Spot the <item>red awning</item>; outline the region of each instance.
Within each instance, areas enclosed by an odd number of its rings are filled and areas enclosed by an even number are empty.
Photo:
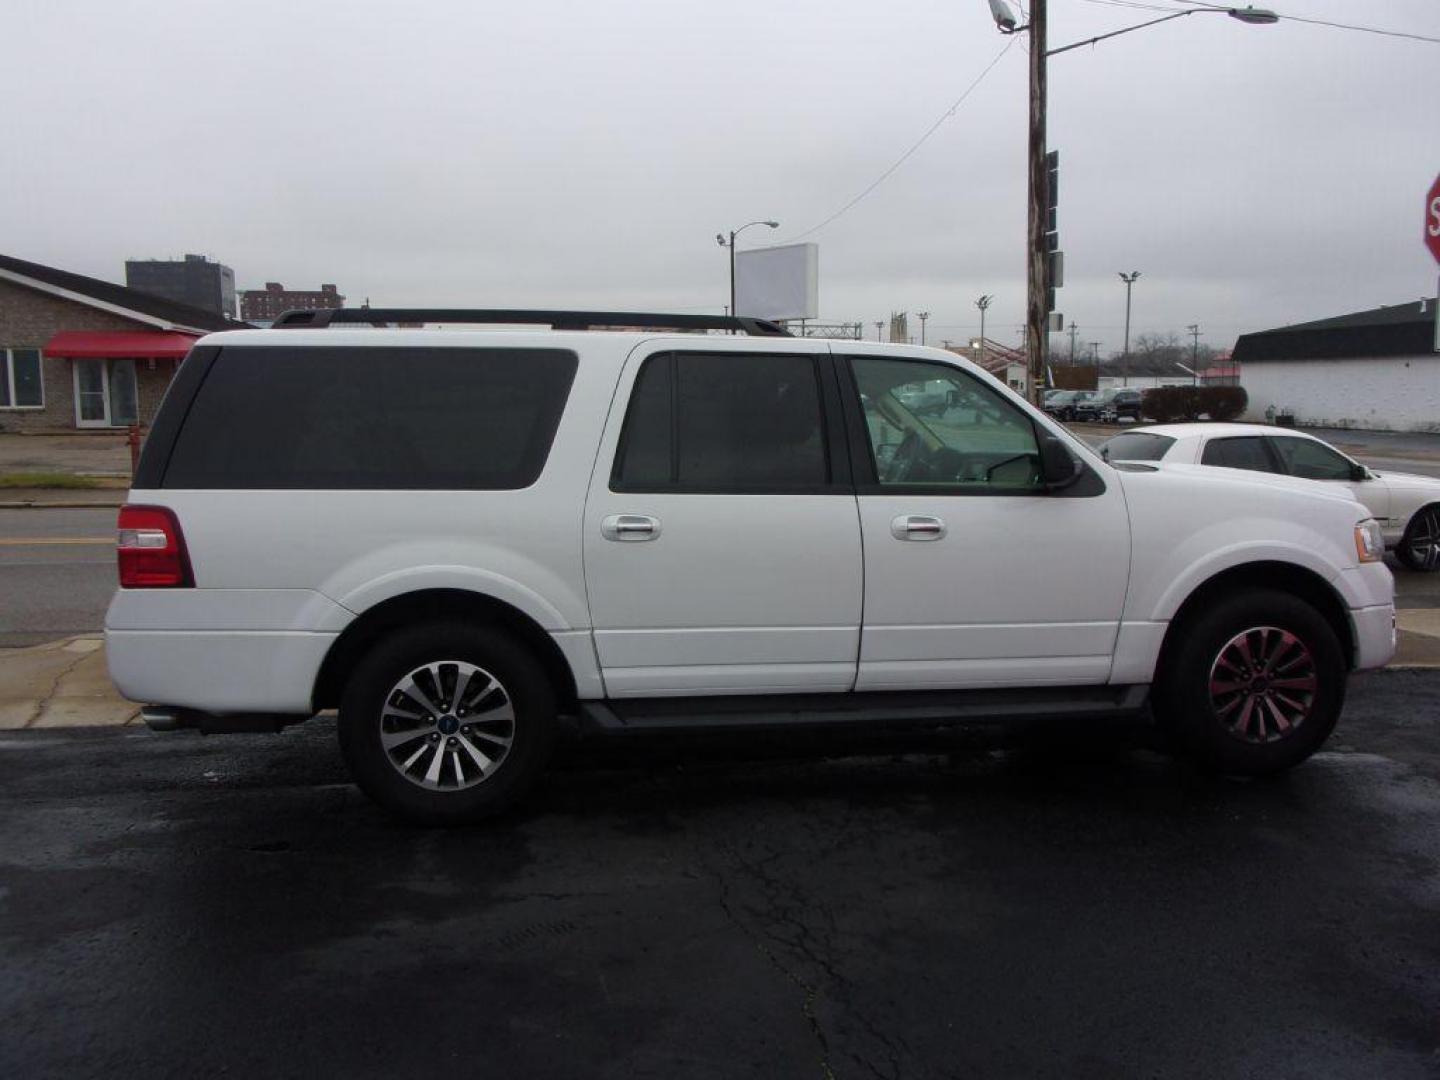
[[[81,358],[167,358],[182,359],[188,352],[198,336],[176,331],[63,331],[54,335],[44,346],[44,355],[48,357]]]

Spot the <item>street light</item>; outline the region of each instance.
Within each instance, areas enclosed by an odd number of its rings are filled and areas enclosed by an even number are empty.
[[[997,29],[1006,34],[1028,31],[1031,35],[1029,102],[1026,348],[1033,393],[1037,402],[1048,358],[1046,266],[1049,255],[1046,239],[1046,222],[1048,207],[1048,179],[1046,164],[1047,57],[1159,23],[1199,13],[1221,13],[1246,24],[1259,25],[1278,23],[1280,16],[1270,9],[1252,7],[1202,7],[1192,8],[1046,52],[1047,0],[1030,0],[1030,23],[1020,27],[1005,0],[988,0]]]
[[[929,311],[919,311],[917,316],[921,323],[922,334],[921,341],[922,347],[926,342],[926,321],[930,316]]]
[[[1119,276],[1126,286],[1126,313],[1124,347],[1122,357],[1122,386],[1128,386],[1129,360],[1129,344],[1131,313],[1131,291],[1134,283],[1140,276],[1140,271],[1134,271],[1129,274],[1120,271]]]
[[[737,236],[746,229],[756,225],[765,225],[772,229],[778,228],[779,222],[771,220],[756,220],[730,231],[728,244],[724,233],[717,233],[716,238],[717,242],[720,246],[729,248],[730,296],[730,315],[738,316],[736,305],[735,270],[735,241]]]
[[[986,311],[994,298],[990,295],[983,295],[975,301],[977,307],[980,311],[981,327],[979,353],[979,365],[984,368],[985,350],[985,321]]]

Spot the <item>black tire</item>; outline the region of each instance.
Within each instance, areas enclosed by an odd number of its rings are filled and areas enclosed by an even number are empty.
[[[1343,705],[1348,671],[1344,654],[1333,628],[1310,604],[1290,594],[1267,589],[1227,595],[1178,624],[1153,696],[1158,721],[1177,748],[1203,766],[1230,774],[1261,775],[1283,771],[1305,760],[1322,745],[1334,729]],[[1247,653],[1255,659],[1254,667],[1246,667],[1242,658]],[[1300,688],[1308,674],[1314,685],[1309,691]],[[1284,634],[1290,635],[1298,647],[1286,645]],[[1266,656],[1273,673],[1261,671]]]
[[[341,751],[358,786],[379,803],[407,821],[429,825],[456,825],[479,821],[515,805],[545,767],[555,738],[557,705],[555,691],[539,661],[523,646],[494,628],[457,622],[435,622],[400,630],[380,641],[357,663],[342,696],[338,728]],[[431,711],[434,722],[395,715],[396,701],[408,711],[411,701],[451,698],[464,699],[458,707]],[[423,670],[412,682],[420,696],[393,695],[397,684]],[[419,755],[417,766],[405,774],[399,762],[413,751]],[[492,764],[488,773],[475,762],[462,740]],[[422,770],[439,757],[438,777],[427,781]],[[397,737],[413,740],[387,749],[382,740]],[[462,671],[468,679],[462,694],[454,694]]]
[[[1411,519],[1399,544],[1395,550],[1396,558],[1408,569],[1420,572],[1434,572],[1440,569],[1440,505],[1429,505],[1416,512]]]

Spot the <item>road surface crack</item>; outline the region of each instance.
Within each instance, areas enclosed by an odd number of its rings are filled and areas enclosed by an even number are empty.
[[[738,917],[730,904],[729,887],[723,872],[717,872],[720,907],[731,924],[751,942],[759,952],[785,979],[800,989],[803,993],[802,1014],[819,1048],[821,1071],[826,1080],[837,1080],[830,1062],[829,1042],[814,1008],[819,990],[784,963],[767,942],[763,940],[750,930]]]

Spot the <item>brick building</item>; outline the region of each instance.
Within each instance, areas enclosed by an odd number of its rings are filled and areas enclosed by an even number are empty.
[[[182,260],[126,260],[126,286],[159,298],[233,318],[236,310],[236,294],[233,270],[228,266],[208,260],[204,255],[186,254]]]
[[[263,290],[244,290],[241,295],[241,317],[247,321],[268,323],[289,310],[328,309],[342,308],[345,297],[339,294],[336,284],[322,284],[319,291],[286,290],[280,282],[267,282]]]
[[[195,339],[206,332],[245,326],[221,315],[155,297],[130,288],[0,254],[0,432],[59,432],[149,423],[170,380]]]

